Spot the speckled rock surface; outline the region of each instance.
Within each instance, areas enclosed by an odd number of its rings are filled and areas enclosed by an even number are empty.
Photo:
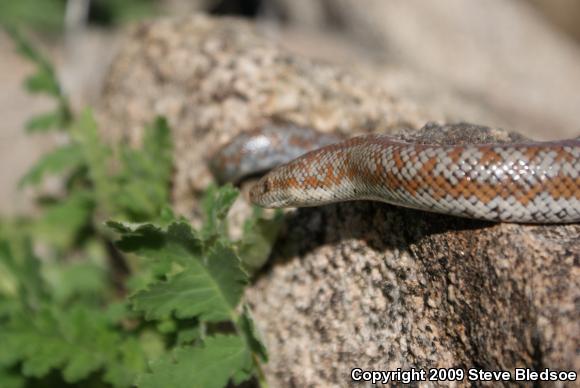
[[[102,129],[114,137],[124,136],[134,143],[139,142],[143,126],[157,115],[165,115],[173,128],[176,151],[176,173],[174,183],[174,198],[179,211],[188,213],[195,210],[194,197],[212,181],[205,161],[219,147],[240,131],[252,129],[268,120],[288,121],[309,126],[322,131],[359,132],[374,130],[388,131],[401,126],[419,127],[428,119],[411,102],[404,102],[375,86],[372,80],[366,80],[334,67],[289,55],[264,38],[258,36],[250,24],[231,18],[214,20],[200,16],[178,19],[164,19],[135,28],[128,38],[111,68],[98,111]]]
[[[517,367],[579,369],[580,226],[529,226],[485,223],[430,214],[376,203],[360,202],[291,211],[269,263],[246,293],[270,352],[270,363],[264,367],[271,387],[342,386],[350,384],[350,370],[354,367],[377,369],[452,367],[493,370]],[[142,126],[159,113],[167,116],[174,130],[176,169],[174,183],[174,199],[177,210],[196,219],[196,196],[211,180],[205,162],[214,150],[237,133],[270,120],[284,120],[315,127],[323,131],[356,132],[390,132],[404,128],[418,128],[433,117],[424,117],[421,108],[403,101],[359,75],[289,55],[255,34],[247,24],[232,19],[214,20],[196,17],[148,23],[134,30],[112,67],[98,113],[103,129],[112,136],[139,142]],[[431,124],[418,133],[406,131],[402,136],[428,142],[511,141],[516,137],[504,131],[465,125],[441,127]]]
[[[580,362],[577,351],[580,333],[578,299],[580,295],[580,225],[554,226],[528,226],[509,224],[496,224],[425,213],[378,203],[360,202],[301,209],[288,216],[287,234],[281,237],[272,262],[248,294],[273,356],[268,367],[276,386],[344,386],[350,382],[350,371],[353,367],[388,370],[436,367],[512,371],[518,367],[578,370]],[[418,132],[405,134],[404,138],[429,143],[500,142],[520,140],[515,134],[465,124],[443,127],[431,124]]]

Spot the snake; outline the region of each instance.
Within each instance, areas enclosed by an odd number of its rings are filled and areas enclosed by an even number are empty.
[[[441,145],[404,141],[391,135],[377,134],[362,135],[348,139],[298,126],[271,125],[252,131],[244,132],[216,152],[211,163],[211,169],[220,181],[239,181],[245,176],[265,173],[250,190],[249,197],[253,204],[268,208],[305,207],[318,206],[337,202],[361,200],[379,201],[398,206],[454,216],[499,222],[543,224],[580,222],[580,138],[559,141],[541,142],[528,141],[508,143],[461,144]]]

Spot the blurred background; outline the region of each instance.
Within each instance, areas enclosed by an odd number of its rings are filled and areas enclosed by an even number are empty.
[[[101,0],[20,0],[0,2],[0,24],[16,25],[27,33],[56,66],[58,76],[73,107],[77,109],[96,102],[109,64],[120,44],[124,31],[139,20],[200,12],[220,16],[236,16],[251,20],[265,34],[289,50],[308,57],[355,69],[375,79],[394,95],[411,99],[427,109],[443,113],[451,120],[465,120],[491,126],[499,126],[541,140],[580,136],[580,2],[575,0],[493,0],[474,2],[451,0],[432,2],[416,0]],[[59,135],[27,135],[23,128],[29,117],[51,108],[54,103],[51,99],[28,94],[21,84],[33,69],[32,65],[17,54],[10,36],[0,29],[0,189],[0,215],[18,214],[32,210],[32,196],[17,190],[18,180],[41,155],[60,141]]]

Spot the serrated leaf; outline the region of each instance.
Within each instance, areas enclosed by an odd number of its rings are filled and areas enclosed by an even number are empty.
[[[202,251],[201,242],[187,222],[181,221],[174,222],[164,228],[148,223],[127,223],[108,221],[106,225],[122,235],[121,239],[115,243],[119,249],[128,253],[134,253],[143,258],[147,259],[145,266],[141,266],[141,270],[131,276],[127,282],[128,289],[133,293],[143,289],[171,271],[172,267],[185,268],[192,257],[201,257]]]
[[[238,383],[251,377],[252,365],[251,354],[247,349],[243,339],[237,336],[227,335],[218,335],[207,338],[203,347],[178,348],[172,355],[163,357],[151,365],[152,373],[145,374],[140,377],[138,386],[142,388],[157,388],[161,387],[184,388],[220,388],[226,386],[227,382],[234,377]]]
[[[154,284],[147,290],[139,292],[133,299],[135,308],[145,312],[147,319],[159,319],[168,317],[173,311],[178,318],[198,317],[200,320],[217,322],[231,320],[234,315],[234,310],[240,300],[247,277],[241,269],[239,260],[233,251],[221,244],[217,244],[209,253],[205,264],[197,257],[192,257],[188,260],[186,269],[177,275],[170,277],[167,281]]]
[[[249,307],[245,304],[244,306],[243,312],[239,319],[239,326],[242,330],[245,340],[252,352],[258,355],[263,362],[268,362],[268,355],[267,350],[255,326]]]
[[[61,147],[45,155],[24,175],[19,184],[20,187],[37,184],[48,174],[53,174],[62,173],[64,170],[78,168],[83,162],[83,155],[80,148],[74,144]]]
[[[178,263],[184,266],[190,261],[197,258],[201,255],[201,242],[192,229],[190,225],[185,222],[180,221],[172,223],[165,229],[150,223],[130,223],[109,221],[105,224],[123,236],[116,244],[122,251],[134,253],[142,257],[157,261],[172,263]]]
[[[43,309],[31,317],[29,312],[24,312],[20,315],[12,317],[0,333],[0,345],[4,354],[10,354],[14,361],[22,361],[22,372],[25,376],[34,377],[41,377],[47,375],[53,368],[61,368],[64,379],[68,382],[75,382],[87,377],[91,373],[103,367],[107,360],[114,358],[118,343],[118,334],[109,328],[108,323],[98,310],[90,310],[83,306],[78,305],[69,310]]]

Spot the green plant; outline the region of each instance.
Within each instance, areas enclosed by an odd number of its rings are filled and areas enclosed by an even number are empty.
[[[65,96],[59,84],[53,67],[49,60],[26,39],[19,29],[9,24],[6,26],[6,30],[12,38],[16,46],[17,51],[36,66],[36,73],[28,77],[24,83],[25,88],[31,93],[44,94],[55,99],[57,105],[55,110],[35,117],[28,121],[26,128],[31,132],[37,132],[55,129],[66,129],[71,125],[72,117],[68,100]]]
[[[242,300],[243,289],[250,281],[248,273],[258,268],[268,255],[280,223],[280,216],[265,220],[258,209],[246,222],[242,239],[233,241],[228,235],[227,214],[239,192],[230,186],[209,188],[201,205],[204,215],[204,225],[197,231],[184,218],[174,215],[170,208],[169,192],[172,169],[171,132],[165,119],[159,118],[146,128],[140,149],[121,144],[111,146],[101,140],[92,113],[88,109],[75,118],[61,93],[51,65],[22,35],[12,31],[20,50],[37,65],[38,73],[26,85],[31,92],[49,94],[57,100],[56,120],[33,119],[35,129],[56,130],[68,135],[69,141],[45,156],[22,178],[21,186],[38,189],[48,175],[57,175],[63,182],[62,193],[51,197],[39,196],[40,213],[35,218],[0,219],[0,387],[47,386],[105,386],[128,387],[136,384],[141,387],[220,387],[249,380],[264,385],[260,364],[267,361],[267,353],[256,332],[249,308]]]
[[[7,25],[25,25],[39,31],[57,31],[62,29],[68,0],[19,0],[17,1],[0,1],[0,24]],[[89,4],[88,22],[108,26],[121,24],[133,20],[148,16],[153,14],[158,3],[156,0],[92,0]]]

